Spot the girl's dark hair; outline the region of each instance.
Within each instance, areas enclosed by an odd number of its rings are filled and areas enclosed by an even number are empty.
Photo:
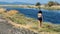
[[[38,13],[42,13],[41,9]]]

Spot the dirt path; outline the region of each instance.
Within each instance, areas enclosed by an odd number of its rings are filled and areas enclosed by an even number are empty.
[[[38,34],[34,32],[27,29],[26,28],[26,27],[25,26],[14,23],[13,23],[10,21],[8,21],[2,18],[0,18],[0,34]],[[25,28],[23,28],[24,26]],[[11,24],[12,24],[12,25],[11,26]],[[14,26],[16,27],[13,27]],[[19,28],[19,26],[20,26],[20,27]]]

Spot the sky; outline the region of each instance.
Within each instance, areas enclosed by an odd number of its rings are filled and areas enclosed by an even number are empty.
[[[0,2],[23,2],[35,4],[35,3],[40,2],[42,4],[47,3],[49,1],[55,1],[60,2],[60,0],[0,0]]]

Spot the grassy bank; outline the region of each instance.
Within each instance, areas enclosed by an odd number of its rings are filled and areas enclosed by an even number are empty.
[[[60,10],[60,7],[41,7],[42,9],[53,10]]]
[[[27,27],[32,30],[39,32],[37,33],[46,32],[53,32],[51,33],[56,32],[58,32],[56,33],[60,32],[60,25],[53,24],[51,23],[43,22],[43,27],[42,28],[38,28],[38,23],[36,19],[27,17],[24,15],[15,10],[10,10],[9,12],[5,12],[7,11],[0,13],[0,16],[4,16],[3,17],[10,20],[15,23],[23,25]]]
[[[42,27],[39,31],[38,28],[38,24],[37,20],[36,20],[32,18],[25,17],[24,15],[20,14],[15,14],[14,16],[8,17],[9,19],[16,23],[24,25],[29,25],[31,29],[34,29],[40,32],[42,31],[43,32],[60,32],[60,25],[58,25],[50,23],[43,22],[43,29]]]

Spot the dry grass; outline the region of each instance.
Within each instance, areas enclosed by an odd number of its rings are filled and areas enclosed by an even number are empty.
[[[15,25],[15,27],[24,27],[24,28],[27,28],[33,31],[38,32],[39,33],[45,34],[45,31],[47,34],[52,34],[52,32],[56,32],[54,34],[56,34],[57,33],[58,34],[58,32],[60,32],[60,25],[56,25],[51,23],[46,23],[46,22],[43,22],[43,27],[42,28],[38,28],[38,23],[37,20],[34,19],[34,18],[28,18],[28,17],[26,17],[23,14],[15,12],[15,10],[11,10],[12,12],[9,11],[9,12],[6,13],[5,16],[4,13],[2,14],[5,18],[9,20],[12,20],[10,21],[11,24]],[[9,16],[6,17],[6,14],[8,14]],[[10,14],[11,14],[11,15]],[[11,22],[12,21],[12,22]]]

